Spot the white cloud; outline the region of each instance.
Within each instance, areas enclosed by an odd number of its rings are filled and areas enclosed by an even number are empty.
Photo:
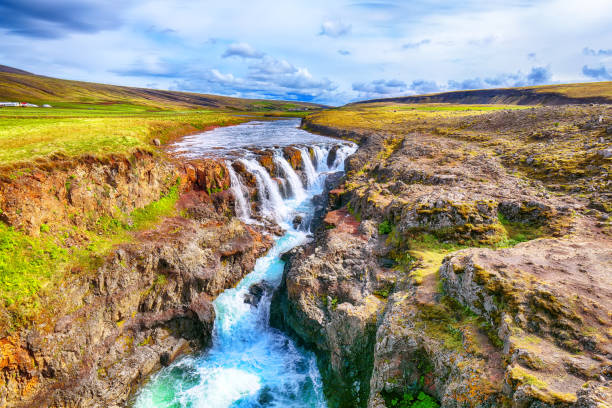
[[[349,34],[351,31],[352,27],[350,24],[346,24],[341,21],[338,20],[334,21],[326,21],[322,23],[321,28],[319,35],[322,35],[336,38],[342,36]]]
[[[568,82],[601,79],[611,71],[609,51],[612,41],[612,3],[608,0],[591,0],[582,3],[571,0],[468,0],[461,2],[442,2],[438,0],[401,1],[395,0],[356,2],[313,0],[306,2],[279,2],[275,0],[207,2],[168,0],[130,0],[117,9],[97,0],[94,9],[88,6],[62,17],[59,5],[30,33],[18,34],[14,22],[0,19],[0,60],[5,64],[48,76],[139,86],[154,83],[163,88],[180,88],[237,95],[319,98],[328,102],[344,103],[376,90],[373,80],[402,81],[406,88],[389,86],[377,89],[388,92],[420,93],[448,89],[450,80],[462,84],[480,80],[483,86],[504,86],[528,80],[533,66],[547,67],[547,74],[539,79],[545,82]],[[52,38],[31,38],[50,25],[60,29]],[[87,24],[91,12],[101,8],[102,21]],[[19,5],[11,0],[12,7],[30,7],[33,1],[25,0]],[[32,19],[32,12],[22,10],[20,16]],[[76,4],[75,0],[61,0],[60,4]],[[353,89],[353,84],[364,84],[361,91]]]
[[[243,43],[234,43],[229,45],[221,57],[226,58],[233,56],[236,56],[244,58],[252,58],[256,59],[263,58],[265,54],[255,49],[247,43],[241,42]]]

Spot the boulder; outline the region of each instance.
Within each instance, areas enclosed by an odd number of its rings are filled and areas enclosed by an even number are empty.
[[[257,307],[262,298],[267,295],[272,293],[274,288],[272,284],[264,280],[265,281],[258,282],[251,285],[248,292],[244,297],[244,303],[250,304],[252,306]]]

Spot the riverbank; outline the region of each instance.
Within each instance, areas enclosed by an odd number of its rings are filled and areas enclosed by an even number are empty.
[[[311,244],[290,252],[281,287],[272,304],[274,324],[293,334],[316,353],[330,407],[440,406],[445,407],[607,407],[612,397],[610,368],[612,285],[606,276],[612,265],[610,218],[610,160],[605,153],[612,146],[609,106],[541,107],[525,109],[453,109],[440,105],[358,105],[312,114],[302,124],[307,129],[360,142],[360,149],[346,161],[347,180],[332,192],[324,222]]]
[[[153,155],[144,153],[125,159],[85,163],[69,168],[34,172],[3,185],[3,217],[16,226],[6,227],[2,249],[8,253],[3,266],[3,281],[16,276],[12,294],[13,303],[5,303],[3,326],[1,365],[3,406],[118,406],[123,404],[136,384],[162,364],[167,364],[179,355],[209,345],[214,313],[210,301],[224,289],[233,286],[271,245],[267,227],[245,226],[235,219],[229,180],[223,163],[204,161],[178,166]],[[54,251],[35,246],[46,242]],[[17,257],[9,258],[9,251],[20,251]],[[15,269],[19,274],[9,275]]]

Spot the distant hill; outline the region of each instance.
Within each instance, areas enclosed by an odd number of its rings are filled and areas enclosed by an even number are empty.
[[[595,82],[593,83],[583,83],[539,86],[534,87],[506,88],[458,91],[421,95],[366,100],[353,103],[358,104],[383,102],[400,103],[441,103],[464,104],[505,104],[528,105],[552,105],[594,103],[608,104],[612,103],[612,82]]]
[[[237,98],[214,95],[120,86],[60,79],[36,75],[16,68],[0,65],[0,101],[19,101],[35,103],[52,103],[56,102],[86,104],[128,104],[150,106],[154,108],[170,109],[199,108],[248,111],[277,110],[295,110],[320,108],[324,105],[303,102]]]
[[[10,73],[28,75],[34,75],[31,73],[26,71],[11,67],[3,65],[0,65],[0,72]]]

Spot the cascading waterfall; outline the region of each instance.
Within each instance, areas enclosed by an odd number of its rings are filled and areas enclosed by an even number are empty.
[[[324,148],[314,144],[313,149],[315,156],[315,160],[316,170],[320,172],[326,171],[328,170],[327,165],[327,157],[329,152],[329,148]]]
[[[248,205],[247,198],[248,194],[246,189],[242,183],[241,183],[240,179],[233,168],[230,162],[226,161],[226,166],[228,170],[230,177],[231,185],[231,189],[234,195],[236,204],[236,215],[242,220],[247,223],[251,223],[252,222],[250,206]]]
[[[310,188],[314,186],[318,178],[316,171],[312,163],[309,152],[306,148],[300,148],[299,151],[300,151],[308,186]]]
[[[347,157],[355,151],[353,147],[348,145],[344,145],[337,149],[336,153],[336,157],[332,166],[333,169],[337,168],[343,164]]]
[[[273,219],[278,223],[282,223],[288,212],[287,208],[280,193],[278,185],[271,177],[264,167],[259,164],[256,159],[240,159],[247,169],[247,170],[255,176],[258,190],[258,196],[261,202],[262,211],[263,215]]]
[[[254,270],[243,278],[235,288],[226,290],[213,301],[216,313],[212,347],[202,353],[181,358],[158,372],[137,394],[134,403],[134,408],[177,408],[181,407],[200,408],[323,408],[327,407],[314,354],[302,349],[283,333],[269,326],[269,317],[271,294],[267,292],[256,307],[243,302],[251,284],[265,281],[276,287],[280,284],[284,267],[281,255],[296,246],[304,244],[308,239],[308,227],[297,229],[292,227],[292,219],[295,214],[312,214],[314,210],[311,198],[322,191],[322,183],[317,182],[307,190],[300,201],[294,198],[283,201],[277,185],[268,172],[254,159],[241,158],[241,162],[256,179],[262,215],[271,217],[285,228],[284,236],[277,238],[274,245],[266,255],[257,260]],[[320,158],[315,154],[318,164],[315,174],[318,181],[331,169],[319,164],[326,161],[326,157]],[[240,177],[230,171],[232,186],[238,201],[240,186]],[[343,162],[338,161],[338,165],[330,171],[343,171]],[[329,153],[329,148],[321,148],[321,152]],[[289,179],[291,171],[283,174]],[[278,127],[277,122],[269,125]],[[356,150],[354,146],[346,151]]]
[[[285,178],[289,184],[292,194],[292,198],[299,202],[303,201],[306,196],[302,183],[299,177],[295,171],[284,157],[279,152],[275,152],[274,157],[274,162],[278,165]]]

